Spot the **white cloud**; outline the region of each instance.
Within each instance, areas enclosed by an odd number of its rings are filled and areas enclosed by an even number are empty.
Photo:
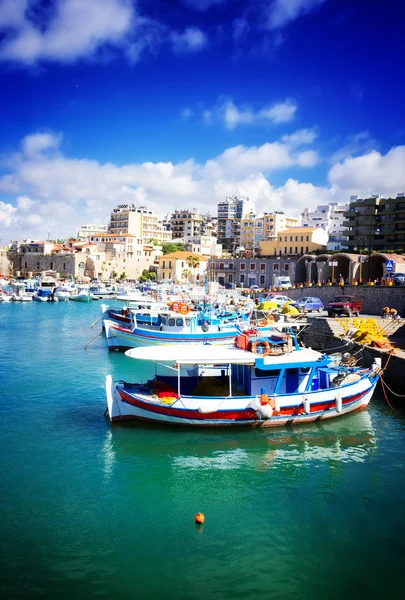
[[[285,101],[273,105],[263,110],[263,116],[270,119],[274,123],[276,124],[288,122],[294,119],[295,113],[297,109],[296,103],[289,99],[286,99]]]
[[[286,99],[285,101],[272,104],[255,111],[251,107],[239,108],[230,100],[219,106],[215,111],[219,119],[223,120],[227,128],[233,129],[239,125],[259,125],[265,123],[278,124],[288,122],[294,119],[297,108],[296,103],[290,99]]]
[[[271,29],[275,29],[283,27],[292,21],[315,10],[327,0],[273,0],[268,9],[268,27]]]
[[[22,144],[23,152],[28,156],[32,157],[37,156],[41,154],[47,150],[52,150],[57,148],[60,146],[62,139],[62,134],[46,133],[37,133],[35,134],[29,135],[22,139]]]
[[[27,64],[33,64],[39,60],[56,60],[64,62],[73,62],[82,57],[92,55],[102,46],[106,44],[120,45],[130,31],[135,14],[131,0],[104,0],[98,3],[91,0],[55,0],[54,8],[45,27],[37,27],[29,17],[28,5],[31,9],[41,7],[41,0],[33,0],[29,3],[22,0],[17,0],[13,8],[11,1],[7,0],[1,6],[0,28],[6,33],[0,48],[0,59],[20,61]]]
[[[78,227],[85,222],[107,223],[111,211],[117,204],[130,203],[144,205],[161,214],[183,207],[196,206],[204,213],[209,210],[215,214],[217,201],[228,195],[245,194],[257,200],[257,211],[283,210],[296,216],[305,208],[327,203],[347,201],[352,192],[363,196],[369,193],[395,194],[405,188],[405,146],[394,148],[384,155],[374,151],[355,158],[348,158],[332,167],[329,172],[329,185],[321,186],[291,178],[289,169],[310,169],[319,159],[311,141],[315,140],[315,130],[305,129],[283,136],[279,140],[256,146],[234,146],[201,164],[191,159],[177,164],[169,162],[115,165],[111,163],[102,164],[94,160],[72,158],[64,155],[62,147],[57,147],[58,135],[48,133],[49,138],[41,138],[42,134],[34,134],[25,138],[20,152],[12,155],[8,171],[0,179],[0,189],[6,196],[0,197],[0,226],[6,231],[9,238],[43,238],[49,231],[52,238],[74,235]],[[274,173],[285,174],[285,182],[277,186],[272,184]],[[16,199],[10,202],[10,194]]]
[[[347,190],[348,194],[357,194],[364,197],[370,194],[381,193],[387,196],[395,196],[399,192],[405,190],[405,146],[399,146],[391,149],[387,154],[383,155],[374,150],[364,155],[353,158],[352,157],[346,158],[343,162],[333,165],[329,172],[329,180],[332,186],[338,188]]]
[[[317,134],[316,130],[312,128],[313,129],[304,129],[298,130],[294,133],[282,136],[281,140],[287,144],[294,147],[299,147],[297,146],[312,144],[316,138]]]
[[[0,224],[5,227],[9,227],[12,224],[14,215],[17,211],[17,209],[11,205],[11,204],[0,201]]]
[[[171,34],[171,38],[174,50],[176,53],[191,52],[197,51],[204,47],[207,43],[207,39],[205,34],[199,29],[194,27],[190,27],[185,29],[183,33],[174,32]]]
[[[356,155],[364,154],[376,149],[377,143],[370,135],[368,131],[362,131],[355,134],[349,135],[346,139],[344,144],[332,155],[331,160],[332,164],[343,161],[345,158],[352,157]]]

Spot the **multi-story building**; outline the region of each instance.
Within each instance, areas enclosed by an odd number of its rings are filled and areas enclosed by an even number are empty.
[[[315,227],[322,227],[328,234],[327,250],[340,250],[347,247],[346,243],[345,228],[344,224],[345,218],[345,214],[349,208],[349,204],[331,203],[330,204],[317,206],[316,210],[305,208],[301,216],[301,226],[314,228]]]
[[[147,243],[154,239],[160,244],[172,241],[171,231],[167,231],[159,221],[159,216],[143,206],[137,207],[133,205],[124,204],[126,205],[120,205],[112,211],[108,228],[109,233],[116,235],[127,233],[137,238],[142,239],[143,243]]]
[[[196,236],[201,235],[204,218],[199,212],[197,208],[190,210],[176,210],[170,217],[170,228],[172,232],[172,236],[173,240],[181,239],[186,241]]]
[[[268,241],[276,239],[279,232],[291,227],[297,226],[299,221],[296,217],[287,216],[283,211],[276,211],[272,213],[264,213],[263,220],[264,218],[263,229],[263,241]]]
[[[273,213],[266,213],[262,216],[258,216],[251,214],[241,220],[240,246],[246,250],[254,253],[259,251],[260,242],[265,241],[275,240],[279,231],[282,231],[290,227],[297,226],[298,218],[286,216],[284,212],[278,211]]]
[[[188,251],[178,251],[176,252],[164,255],[159,258],[159,264],[158,277],[160,281],[178,283],[186,282],[203,283],[207,267],[208,258]]]
[[[344,226],[347,239],[347,246],[349,250],[357,250],[370,253],[374,251],[394,250],[405,251],[405,192],[401,192],[394,198],[384,198],[378,195],[363,199],[356,197],[351,197],[348,211],[345,214]]]
[[[218,210],[217,233],[218,243],[222,244],[223,249],[230,252],[234,252],[240,243],[241,220],[249,214],[254,212],[254,201],[246,197],[227,197],[225,200],[218,203]]]
[[[89,236],[95,235],[98,233],[106,233],[108,228],[107,227],[107,226],[92,224],[86,224],[81,226],[77,233],[77,238],[80,239],[87,239],[91,237]]]
[[[240,232],[240,247],[247,251],[253,252],[258,251],[260,242],[263,240],[264,232],[264,217],[251,214],[241,219]]]
[[[276,240],[264,241],[260,243],[260,256],[297,256],[314,252],[316,250],[326,250],[328,235],[322,228],[296,227],[291,227],[287,229],[279,232]]]

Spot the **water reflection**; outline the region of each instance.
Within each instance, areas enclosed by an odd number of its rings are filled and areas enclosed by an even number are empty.
[[[367,410],[339,419],[301,426],[271,430],[181,430],[174,428],[139,425],[113,427],[109,432],[104,447],[105,473],[110,474],[115,462],[128,461],[142,463],[152,461],[156,464],[160,461],[168,462],[173,470],[213,470],[226,471],[247,468],[258,470],[267,470],[280,463],[292,463],[296,465],[310,461],[315,462],[335,461],[340,463],[351,462],[362,463],[372,453],[376,446],[375,436],[370,415]]]

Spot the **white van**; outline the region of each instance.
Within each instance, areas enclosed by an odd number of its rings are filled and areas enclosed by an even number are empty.
[[[291,288],[291,281],[289,276],[277,276],[279,277],[275,277],[275,286],[285,289]]]

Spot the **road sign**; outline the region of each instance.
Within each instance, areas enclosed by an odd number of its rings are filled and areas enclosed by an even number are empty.
[[[393,260],[389,260],[387,259],[385,264],[387,273],[391,273],[393,270],[394,266],[394,262]]]
[[[328,266],[332,266],[334,267],[338,266],[338,261],[334,261],[327,263],[330,265]]]

